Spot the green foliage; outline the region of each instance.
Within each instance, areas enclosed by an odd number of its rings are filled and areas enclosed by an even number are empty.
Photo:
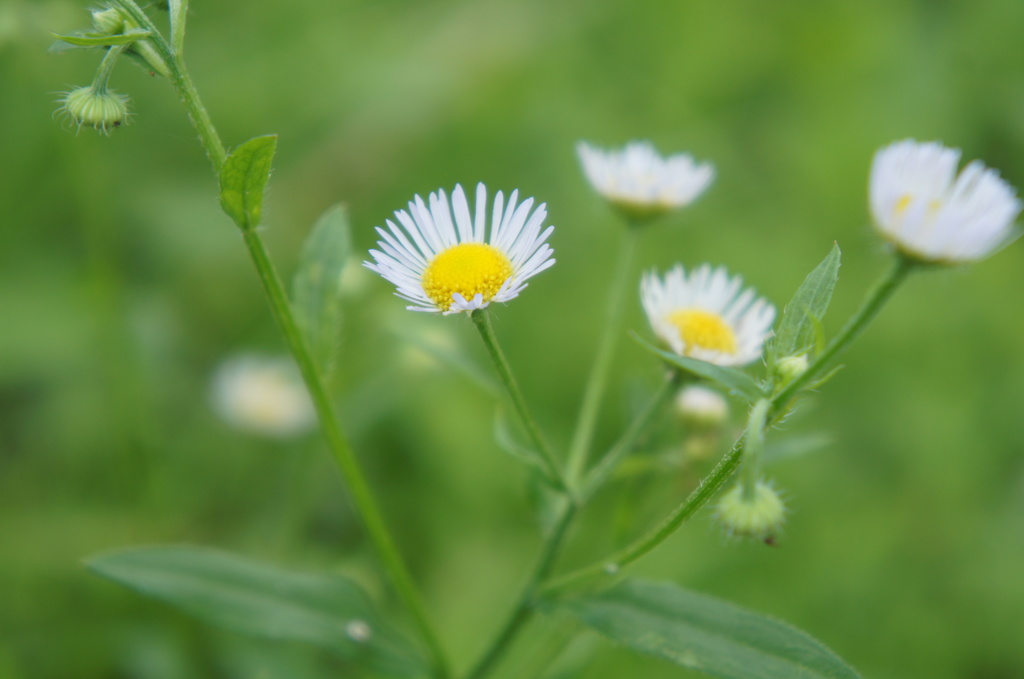
[[[838,277],[841,253],[838,244],[834,244],[828,255],[815,269],[810,272],[787,305],[775,330],[775,334],[767,349],[767,361],[769,366],[774,366],[780,359],[793,355],[808,352],[815,343],[814,339],[820,335],[821,322],[829,306]]]
[[[66,35],[52,34],[61,41],[75,47],[103,47],[115,45],[122,45],[134,43],[151,35],[149,31],[142,29],[131,29],[122,34],[79,33]]]
[[[642,653],[658,656],[676,664],[714,676],[730,679],[856,679],[860,676],[826,647],[805,633],[779,621],[703,594],[699,594],[669,583],[658,583],[639,580],[627,580],[608,591],[562,602],[559,606],[614,641]]]
[[[329,373],[333,367],[339,340],[340,318],[341,277],[351,252],[351,238],[347,212],[343,206],[339,205],[331,208],[320,217],[306,241],[292,284],[292,305],[298,322],[321,369]]]
[[[260,226],[264,194],[269,177],[277,139],[277,135],[267,135],[251,139],[234,150],[228,157],[220,173],[220,201],[222,209],[242,230],[250,230]]]
[[[353,581],[339,575],[315,575],[284,570],[223,552],[193,547],[152,547],[103,555],[90,560],[88,564],[93,571],[150,597],[164,601],[207,622],[242,634],[278,640],[294,640],[313,644],[331,651],[347,660],[388,676],[415,677],[425,674],[425,666],[410,644],[390,629],[361,587]]]
[[[714,382],[732,394],[741,397],[749,402],[754,402],[765,395],[764,391],[755,379],[742,370],[721,366],[679,355],[673,352],[660,349],[654,345],[636,336],[636,341],[644,348],[661,358],[668,363],[690,373]]]

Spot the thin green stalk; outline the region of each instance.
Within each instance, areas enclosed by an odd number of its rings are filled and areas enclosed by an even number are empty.
[[[745,440],[741,476],[743,499],[751,503],[756,498],[756,486],[761,476],[767,416],[771,403],[766,399],[761,399],[754,405],[749,418]]]
[[[227,158],[227,152],[202,102],[180,55],[172,50],[155,25],[142,9],[132,0],[113,0],[117,7],[125,11],[132,20],[153,34],[148,38],[170,70],[170,80],[179,96],[207,154],[218,176]]]
[[[449,674],[443,651],[430,623],[411,577],[385,523],[382,513],[340,426],[329,394],[325,386],[307,343],[297,324],[282,283],[256,230],[247,230],[243,235],[276,319],[297,362],[317,412],[322,430],[333,458],[341,470],[353,501],[397,593],[409,611],[425,643],[429,647],[437,676],[446,678]]]
[[[576,585],[598,577],[615,576],[624,568],[654,549],[673,533],[698,510],[707,503],[736,470],[742,458],[742,440],[741,438],[682,504],[645,535],[627,547],[589,566],[574,571],[543,586],[540,593],[546,596],[554,595]]]
[[[353,501],[396,592],[409,612],[431,656],[435,676],[444,679],[450,676],[444,653],[430,623],[411,577],[383,519],[383,515],[341,428],[330,397],[308,345],[297,324],[283,286],[257,230],[246,230],[243,236],[277,322],[298,365],[318,415],[322,431],[332,455],[343,475]],[[138,24],[153,32],[151,40],[159,54],[166,60],[171,72],[171,80],[183,103],[215,170],[219,174],[227,157],[225,148],[178,54],[172,51],[145,13],[131,0],[114,0]]]
[[[570,485],[574,487],[584,470],[592,441],[601,401],[604,394],[621,326],[627,282],[637,244],[639,229],[627,228],[624,234],[608,297],[604,327],[585,390],[574,434],[569,451],[567,470],[567,478]]]
[[[543,547],[512,612],[490,645],[467,675],[465,679],[480,679],[488,674],[493,667],[509,648],[512,641],[532,615],[539,586],[553,566],[564,540],[565,535],[577,511],[577,506],[569,499],[563,499],[561,510],[554,527],[545,542]]]
[[[127,44],[110,46],[103,57],[92,82],[92,87],[94,91],[100,94],[106,93],[110,78],[113,68],[121,54],[130,46]]]
[[[580,494],[581,503],[587,501],[604,483],[624,457],[630,452],[640,435],[664,406],[678,390],[685,377],[680,371],[673,371],[662,383],[640,415],[634,420],[616,443],[605,454],[584,480]]]
[[[833,360],[852,343],[874,318],[911,271],[917,266],[916,262],[897,253],[894,264],[869,292],[860,308],[849,320],[840,332],[815,359],[805,372],[790,383],[772,399],[772,413],[769,418],[769,422],[774,421],[780,415],[787,404],[808,384],[821,375]]]
[[[553,566],[568,529],[579,510],[599,484],[627,452],[631,450],[640,436],[666,401],[668,396],[674,393],[683,377],[675,372],[655,394],[645,409],[631,424],[590,475],[575,503],[568,499],[564,499],[553,529],[545,543],[536,565],[521,594],[517,604],[499,633],[466,679],[477,679],[485,675],[506,650],[531,615],[536,597],[540,593],[541,583]]]
[[[544,465],[544,471],[549,481],[562,491],[568,490],[565,480],[557,465],[550,449],[528,407],[495,334],[487,308],[474,310],[470,315],[480,334],[526,430]]]

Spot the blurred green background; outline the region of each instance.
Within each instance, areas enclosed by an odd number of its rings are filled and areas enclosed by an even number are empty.
[[[522,191],[548,203],[558,264],[495,316],[497,331],[551,440],[566,445],[596,337],[621,227],[582,179],[573,150],[578,139],[614,147],[637,137],[714,162],[719,177],[700,202],[645,232],[637,269],[723,262],[780,306],[836,240],[845,260],[827,327],[835,331],[888,262],[866,214],[866,178],[873,151],[899,138],[938,139],[986,161],[1016,186],[1024,185],[1024,2],[998,1],[649,2],[510,0],[193,2],[186,50],[193,76],[227,144],[274,131],[281,137],[267,208],[266,237],[282,272],[289,277],[310,224],[334,202],[349,204],[359,256],[374,243],[373,230],[414,195],[459,183]],[[209,380],[219,361],[241,351],[283,351],[239,235],[218,209],[211,170],[169,86],[128,63],[119,65],[111,85],[134,98],[135,120],[109,137],[67,129],[51,117],[59,92],[90,82],[97,53],[47,54],[52,32],[86,27],[86,3],[69,0],[4,0],[0,14],[0,451],[0,679],[149,679],[359,676],[314,649],[256,643],[203,625],[89,574],[81,559],[104,550],[160,542],[219,546],[287,567],[352,574],[396,610],[330,462],[315,435],[279,442],[237,432],[222,423],[209,406]],[[1024,464],[1020,409],[1024,388],[1024,247],[1018,244],[977,266],[915,276],[845,359],[847,367],[778,437],[828,432],[828,447],[770,469],[793,511],[778,548],[726,541],[704,513],[634,570],[644,576],[672,580],[787,620],[819,638],[871,679],[1009,679],[1024,675]],[[465,668],[492,633],[539,544],[524,473],[492,440],[493,399],[414,347],[420,337],[486,363],[469,321],[406,313],[388,284],[367,272],[350,280],[337,391],[345,419],[457,666]],[[616,487],[638,501],[632,509],[610,492],[585,516],[561,567],[593,560],[678,501],[696,479],[691,470],[664,472]],[[593,678],[692,676],[663,661],[636,657],[586,633],[549,675]],[[597,438],[608,445],[660,375],[656,363],[624,335]],[[526,635],[502,677],[542,676],[524,658],[546,665],[542,643],[560,621],[545,620]],[[651,451],[679,446],[668,424],[648,440]],[[631,303],[626,327],[649,335],[637,302]]]

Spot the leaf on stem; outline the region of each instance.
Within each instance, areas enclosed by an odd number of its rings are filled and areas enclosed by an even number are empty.
[[[683,370],[716,383],[730,392],[742,397],[750,403],[764,397],[765,393],[757,381],[745,372],[737,369],[721,366],[679,355],[672,352],[663,350],[634,334],[634,339],[643,347],[669,363]]]
[[[223,211],[243,230],[254,229],[260,225],[264,195],[270,172],[277,139],[277,135],[267,135],[248,140],[232,152],[228,157],[220,173],[220,200]]]
[[[305,243],[297,270],[293,279],[292,305],[298,322],[322,371],[330,372],[338,341],[340,318],[341,276],[351,251],[351,241],[349,224],[345,207],[338,205],[326,211],[318,220]]]
[[[561,601],[556,605],[614,641],[639,652],[660,657],[684,667],[728,679],[858,679],[858,673],[822,644],[805,633],[787,624],[706,595],[693,592],[669,583],[660,583],[638,580],[627,580],[619,585],[602,593]]]
[[[806,351],[816,344],[817,335],[821,329],[821,322],[828,308],[838,277],[841,254],[838,245],[834,244],[832,249],[821,263],[807,276],[786,307],[767,350],[767,358],[769,366],[774,366],[780,359]]]
[[[54,37],[63,42],[75,47],[100,47],[129,44],[133,43],[152,35],[149,31],[141,29],[133,29],[120,34],[79,33],[64,35],[53,33]]]
[[[357,583],[339,575],[316,575],[284,570],[227,553],[207,549],[183,547],[151,547],[108,554],[93,558],[87,565],[93,571],[142,594],[166,602],[207,622],[242,634],[269,639],[306,642],[329,650],[349,661],[393,677],[419,677],[428,674],[428,666],[407,641],[393,632],[376,611],[368,595]]]

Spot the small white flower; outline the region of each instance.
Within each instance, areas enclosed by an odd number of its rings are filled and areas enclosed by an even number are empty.
[[[706,263],[688,276],[680,264],[668,271],[663,282],[653,270],[644,276],[641,286],[641,299],[649,321],[656,335],[678,354],[723,366],[745,365],[760,358],[765,340],[771,335],[771,326],[776,314],[775,307],[762,298],[758,298],[751,287],[741,292],[742,280],[739,276],[731,277],[723,267],[713,270]]]
[[[518,191],[513,191],[506,206],[502,192],[495,194],[489,230],[487,226],[487,198],[485,185],[479,183],[476,190],[475,212],[471,213],[463,188],[455,186],[450,202],[443,189],[429,195],[429,205],[418,195],[408,204],[409,210],[394,213],[402,228],[387,219],[388,230],[378,228],[380,250],[370,250],[374,262],[363,262],[366,267],[378,273],[397,287],[397,295],[413,303],[408,309],[448,314],[484,308],[492,302],[506,302],[516,297],[527,285],[527,280],[554,264],[553,251],[546,241],[553,230],[552,225],[542,230],[547,213],[543,202],[531,212],[535,199],[529,198],[517,205]]]
[[[932,263],[955,264],[976,261],[990,254],[1013,238],[1013,223],[1022,208],[1013,188],[979,161],[972,161],[957,175],[960,150],[945,148],[937,142],[922,143],[905,139],[880,150],[874,156],[870,181],[870,203],[877,229],[901,252],[912,259]]]
[[[729,411],[729,406],[724,396],[718,391],[699,385],[693,384],[682,388],[676,398],[676,407],[684,422],[695,428],[702,429],[717,427],[726,421]]]
[[[636,141],[628,143],[622,150],[604,151],[583,142],[578,143],[577,150],[585,174],[592,187],[614,206],[634,218],[650,218],[691,203],[709,186],[714,177],[714,167],[709,163],[697,163],[691,155],[683,153],[662,158],[650,142]]]
[[[212,402],[219,415],[229,424],[241,430],[263,435],[283,438],[301,433],[311,428],[315,421],[315,410],[297,368],[289,358],[244,354],[227,359],[217,369],[212,382]]]

